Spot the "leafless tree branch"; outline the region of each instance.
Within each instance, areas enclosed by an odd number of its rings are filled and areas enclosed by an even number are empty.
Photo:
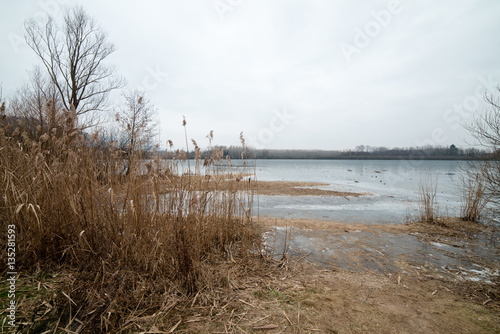
[[[107,36],[96,23],[81,7],[75,7],[65,13],[62,25],[57,25],[52,16],[48,18],[44,25],[40,25],[36,20],[28,20],[25,24],[25,38],[30,47],[40,59],[56,89],[59,94],[62,105],[68,110],[73,105],[79,117],[85,116],[85,121],[80,123],[85,127],[95,125],[95,112],[107,110],[107,96],[112,90],[123,87],[124,82],[117,74],[116,68],[105,63],[108,56],[115,51],[114,45],[107,41]]]
[[[489,149],[491,153],[488,159],[474,164],[474,168],[484,181],[487,193],[495,203],[500,204],[500,98],[492,94],[485,97],[490,107],[475,117],[471,124],[466,127],[472,136],[477,140],[479,144]],[[498,90],[500,94],[500,86]]]

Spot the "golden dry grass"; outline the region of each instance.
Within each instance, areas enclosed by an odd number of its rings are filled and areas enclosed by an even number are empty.
[[[468,173],[466,181],[464,181],[463,190],[463,196],[461,212],[461,217],[465,220],[476,222],[479,222],[483,218],[486,211],[487,205],[492,196],[487,194],[486,181],[481,175],[475,175]]]
[[[62,113],[61,121],[44,132],[41,127],[29,133],[21,120],[13,126],[4,122],[0,125],[0,187],[4,190],[0,202],[0,229],[6,231],[8,225],[16,225],[16,269],[25,276],[40,272],[71,271],[72,275],[64,280],[59,295],[51,306],[60,319],[44,320],[49,328],[73,328],[78,321],[79,332],[116,332],[123,329],[138,329],[130,319],[152,316],[158,312],[167,312],[168,306],[180,295],[184,298],[229,285],[224,265],[228,262],[243,266],[260,260],[260,236],[251,219],[253,191],[250,185],[244,189],[213,183],[210,179],[224,179],[228,169],[220,167],[225,163],[222,156],[215,154],[207,160],[203,175],[198,158],[195,171],[184,173],[178,162],[186,155],[178,151],[174,160],[163,160],[158,156],[145,165],[140,152],[135,152],[133,158],[124,159],[121,151],[112,143],[103,143],[98,134],[89,137],[74,129],[74,114]],[[28,318],[20,318],[18,323],[27,322],[22,331],[29,332],[36,326],[37,311]],[[4,259],[6,249],[1,249],[1,254]]]
[[[437,181],[427,180],[421,180],[419,185],[418,202],[418,210],[419,208],[418,221],[423,222],[431,224],[438,224],[439,222],[437,219],[439,215],[438,212],[439,208],[436,202],[437,186]]]

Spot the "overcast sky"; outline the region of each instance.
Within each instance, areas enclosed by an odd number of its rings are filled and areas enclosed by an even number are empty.
[[[0,78],[4,98],[11,96],[27,77],[26,72],[38,63],[32,51],[23,41],[24,20],[49,14],[60,16],[64,7],[80,3],[100,24],[118,49],[109,59],[126,79],[128,88],[140,88],[159,109],[162,143],[171,138],[178,148],[183,146],[182,116],[186,116],[188,136],[198,141],[201,146],[207,145],[206,135],[214,129],[215,145],[237,145],[242,130],[250,145],[260,148],[346,149],[361,145],[396,147],[455,144],[463,147],[468,133],[459,125],[471,120],[472,113],[484,111],[483,94],[494,89],[500,79],[500,0],[412,0],[390,1],[358,0],[261,0],[77,1],[65,0],[4,1],[0,18]],[[118,105],[120,95],[116,94],[112,100]]]

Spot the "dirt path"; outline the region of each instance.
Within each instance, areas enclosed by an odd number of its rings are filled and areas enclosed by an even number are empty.
[[[415,272],[407,274],[379,275],[371,273],[356,273],[338,270],[322,269],[306,264],[295,264],[291,261],[281,273],[271,277],[247,277],[245,289],[241,290],[235,302],[241,315],[241,321],[230,323],[249,333],[422,333],[498,333],[500,329],[498,305],[489,303],[484,305],[473,298],[473,291],[480,291],[482,287],[473,287],[469,284],[466,289],[458,284],[437,278],[424,272]]]

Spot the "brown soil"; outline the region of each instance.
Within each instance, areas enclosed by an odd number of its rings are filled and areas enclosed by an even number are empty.
[[[410,222],[406,224],[394,225],[373,225],[316,220],[298,219],[287,219],[264,217],[259,217],[257,221],[263,228],[267,229],[273,226],[292,227],[319,231],[340,232],[360,231],[367,232],[380,232],[396,234],[400,234],[417,233],[428,239],[434,239],[440,237],[468,238],[479,232],[488,229],[485,226],[474,222],[464,221],[458,218],[440,218],[436,224],[432,224],[415,222]]]
[[[265,195],[276,195],[299,196],[330,196],[353,197],[358,197],[364,195],[369,195],[366,193],[345,192],[321,189],[319,187],[329,186],[329,184],[309,182],[274,181],[255,181],[255,188],[258,194]]]
[[[207,185],[211,184],[214,189],[225,190],[229,189],[247,191],[253,191],[257,194],[275,196],[279,195],[294,196],[324,196],[357,197],[371,194],[367,193],[360,193],[320,189],[320,187],[331,186],[326,183],[306,182],[284,181],[259,181],[253,180],[251,176],[242,174],[243,175],[226,175],[219,177],[191,176],[192,186],[201,190],[207,189]],[[210,182],[206,184],[207,179]]]
[[[231,321],[231,329],[239,327],[243,332],[250,333],[266,332],[271,333],[498,333],[500,329],[498,301],[484,305],[471,298],[470,292],[481,288],[468,283],[467,290],[455,283],[441,280],[426,273],[380,275],[321,269],[309,264],[291,263],[274,276],[263,276],[246,277],[244,287],[235,298],[239,317]]]

